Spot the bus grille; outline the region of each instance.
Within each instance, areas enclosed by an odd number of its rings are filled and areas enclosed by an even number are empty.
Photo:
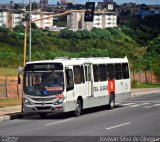
[[[52,101],[56,98],[30,98],[34,101],[36,101],[45,102]]]

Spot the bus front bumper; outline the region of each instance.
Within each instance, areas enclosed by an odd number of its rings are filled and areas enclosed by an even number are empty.
[[[24,104],[23,106],[24,112],[45,112],[49,113],[58,112],[65,112],[65,110],[63,104],[59,105],[54,106],[56,105],[26,105]]]

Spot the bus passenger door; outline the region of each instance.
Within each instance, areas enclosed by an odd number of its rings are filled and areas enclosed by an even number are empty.
[[[91,68],[92,68],[91,64],[86,64],[84,65],[85,71],[85,78],[87,86],[86,92],[87,90],[86,94],[87,92],[87,97],[89,97],[93,96],[93,91],[92,87],[93,89],[92,79]]]
[[[125,93],[129,93],[131,90],[130,82],[129,71],[128,63],[123,63],[122,66],[122,74],[124,83],[124,87],[123,85],[124,89],[123,88],[124,92]]]
[[[122,75],[122,64],[120,63],[116,63],[115,65],[114,63],[115,73],[115,86],[116,90],[114,91],[116,91],[116,95],[123,95],[124,91],[124,86],[123,88],[124,84],[124,83]]]
[[[69,69],[69,68],[65,70],[66,76],[66,100],[69,101],[73,101],[75,99],[74,96],[74,86],[73,77],[73,73],[72,69]]]

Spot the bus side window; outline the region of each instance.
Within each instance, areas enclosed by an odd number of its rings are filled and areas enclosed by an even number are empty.
[[[129,72],[128,63],[123,63],[122,65],[122,69],[123,79],[129,79]]]
[[[65,73],[66,71],[66,84],[67,82],[66,89],[67,91],[72,90],[73,90],[74,86],[73,79],[73,74],[72,69],[66,69]]]
[[[107,64],[107,76],[108,80],[113,80],[114,78],[114,68],[113,64]]]
[[[81,74],[80,72],[81,83],[85,83],[84,73],[84,69],[82,65],[81,67]]]
[[[97,67],[99,67],[99,75],[100,81],[106,81],[107,79],[106,65],[105,64],[101,64]]]
[[[74,83],[77,84],[81,84],[81,70],[80,66],[76,66],[78,65],[74,66],[73,65],[74,75]]]
[[[116,80],[118,80],[122,79],[122,67],[120,63],[118,63],[114,65],[115,69],[115,76]]]
[[[93,72],[94,78],[94,82],[99,82],[99,78],[98,65],[93,65]]]

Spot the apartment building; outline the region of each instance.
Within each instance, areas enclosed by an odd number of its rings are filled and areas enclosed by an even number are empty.
[[[34,11],[33,13],[32,11],[32,20],[41,19],[43,20],[37,21],[35,22],[38,28],[46,29],[45,28],[47,27],[48,28],[53,26],[53,17],[47,18],[48,19],[44,19],[42,18],[48,17],[52,15],[53,15],[53,13],[47,12],[38,12]]]
[[[6,10],[2,10],[1,8],[0,13],[0,27],[5,26],[6,26],[7,20],[7,11]]]
[[[15,27],[21,23],[22,23],[22,18],[24,14],[25,13],[23,13],[19,11],[20,12],[17,11],[13,12],[15,11],[11,12],[10,11],[11,17],[9,18],[12,18],[12,22],[11,25],[9,25],[10,28]]]
[[[2,26],[6,27],[11,28],[11,29],[15,27],[21,23],[22,23],[22,17],[23,19],[24,15],[29,14],[29,11],[18,10],[4,9],[0,9],[0,26]],[[49,27],[53,26],[53,18],[51,17],[46,19],[45,19],[35,22],[38,28],[43,28],[43,29],[47,27],[49,28]],[[54,13],[45,12],[37,11],[33,11],[31,16],[32,18],[32,20],[34,20],[50,16]]]
[[[100,28],[104,29],[110,27],[117,27],[117,16],[116,12],[95,12],[94,16],[93,27]]]
[[[67,17],[67,27],[70,29],[75,30],[84,29],[91,30],[93,27],[98,28],[104,29],[110,27],[117,27],[117,13],[115,12],[106,12],[100,11],[102,12],[96,12],[94,13],[94,17],[93,22],[85,22],[84,19],[84,13],[73,12],[69,15]]]
[[[12,10],[4,9],[0,9],[0,26],[8,27],[9,28],[14,28],[17,24],[18,26],[21,21],[22,23],[22,18],[24,14],[24,11],[18,10]]]

